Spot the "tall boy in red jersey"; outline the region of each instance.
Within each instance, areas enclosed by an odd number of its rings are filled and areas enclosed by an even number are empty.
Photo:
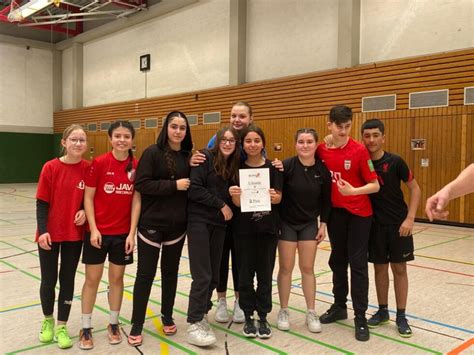
[[[330,109],[328,127],[331,134],[332,146],[319,145],[316,153],[330,171],[332,176],[332,209],[328,224],[328,230],[331,247],[331,255],[329,261],[329,265],[333,273],[333,285],[334,303],[325,314],[320,317],[320,322],[324,324],[330,323],[347,318],[347,312],[348,278],[347,269],[350,264],[351,272],[351,295],[355,317],[355,338],[360,341],[368,341],[370,336],[365,315],[368,304],[368,245],[372,216],[372,208],[368,194],[377,193],[380,187],[368,152],[365,146],[355,141],[349,136],[352,122],[352,109],[346,106],[336,106]]]

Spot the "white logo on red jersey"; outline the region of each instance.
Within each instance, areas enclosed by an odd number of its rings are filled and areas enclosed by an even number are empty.
[[[351,160],[344,160],[344,166],[345,170],[349,170],[351,167]]]
[[[134,185],[132,184],[121,183],[115,190],[115,193],[118,194],[132,194],[133,192]]]
[[[114,176],[114,172],[112,171],[113,172],[108,171],[107,173],[106,171],[106,176],[110,175],[113,176]]]
[[[85,186],[84,180],[81,180],[76,187],[81,190],[84,190]]]
[[[108,182],[104,184],[104,189],[105,193],[110,194],[111,194],[115,192],[115,186],[112,182]]]

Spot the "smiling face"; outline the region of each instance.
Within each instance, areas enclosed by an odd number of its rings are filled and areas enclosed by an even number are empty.
[[[132,148],[133,140],[132,136],[132,132],[127,128],[122,126],[119,126],[113,130],[109,139],[111,144],[114,151],[118,153],[128,152],[128,150]]]
[[[249,108],[247,106],[243,105],[234,105],[232,108],[230,118],[230,123],[234,129],[239,130],[246,128],[252,123],[253,119],[249,112]]]
[[[243,140],[243,148],[248,157],[254,156],[258,156],[262,154],[262,151],[264,147],[264,145],[262,137],[257,133],[253,131],[249,131],[246,135]]]
[[[226,131],[223,136],[219,143],[219,149],[221,153],[226,159],[235,151],[237,142],[236,138],[230,131]]]
[[[80,158],[85,152],[87,148],[87,137],[85,132],[81,129],[76,129],[71,132],[67,138],[61,140],[61,144],[64,148],[66,155],[75,158]]]
[[[181,145],[181,143],[184,139],[186,135],[187,126],[184,118],[177,116],[175,116],[169,120],[167,131],[168,140],[169,144],[174,145]]]
[[[364,129],[362,133],[362,141],[363,143],[371,154],[375,154],[381,151],[383,148],[384,141],[385,137],[379,129],[380,128],[375,128],[373,129]]]
[[[309,133],[302,133],[298,135],[295,146],[297,154],[300,158],[312,158],[316,155],[315,154],[317,146],[316,141],[313,134]]]

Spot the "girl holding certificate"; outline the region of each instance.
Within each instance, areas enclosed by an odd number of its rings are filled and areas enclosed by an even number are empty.
[[[243,148],[247,156],[246,160],[240,164],[241,175],[246,177],[248,184],[255,186],[271,186],[264,192],[260,189],[259,193],[263,197],[242,201],[246,204],[245,209],[251,209],[269,199],[269,206],[264,206],[260,211],[246,212],[240,212],[235,220],[236,232],[235,244],[240,263],[239,268],[239,286],[240,294],[239,303],[245,314],[245,321],[243,333],[246,337],[270,338],[273,333],[267,320],[267,314],[272,310],[272,277],[278,240],[280,232],[278,209],[276,205],[280,203],[282,195],[283,179],[283,174],[273,167],[270,161],[264,158],[263,151],[265,144],[265,137],[263,131],[258,127],[251,125],[243,131],[241,138]],[[230,186],[229,192],[235,205],[241,207],[241,197],[244,186]],[[269,184],[261,179],[267,172],[269,176]],[[255,310],[260,318],[255,325],[254,316]],[[255,290],[253,281],[256,274],[258,284]]]
[[[206,161],[200,165],[192,168],[190,176],[191,184],[188,191],[188,223],[187,227],[189,259],[192,278],[192,283],[189,298],[189,303],[187,320],[190,324],[188,328],[188,343],[199,346],[208,346],[216,343],[216,338],[207,321],[207,313],[212,307],[211,297],[214,289],[218,283],[220,265],[225,237],[227,222],[234,216],[230,206],[231,202],[228,190],[232,181],[237,181],[238,170],[240,159],[240,144],[238,132],[233,127],[226,127],[217,132],[215,145],[212,149],[203,151],[206,156]]]
[[[297,131],[295,137],[295,146],[297,155],[283,161],[284,169],[284,191],[281,205],[282,215],[282,231],[278,245],[279,259],[278,288],[281,308],[278,314],[277,328],[281,330],[290,330],[288,303],[290,294],[292,274],[295,263],[295,254],[298,249],[299,266],[302,277],[302,286],[307,308],[305,323],[311,332],[321,332],[321,326],[319,318],[315,312],[315,292],[316,284],[314,274],[314,264],[316,255],[317,245],[324,239],[331,206],[331,177],[330,173],[321,160],[315,158],[318,137],[314,129],[303,128]],[[318,227],[318,215],[321,221]]]

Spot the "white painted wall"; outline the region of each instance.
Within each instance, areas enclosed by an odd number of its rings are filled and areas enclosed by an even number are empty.
[[[17,126],[19,131],[27,131],[30,127],[33,134],[37,132],[35,128],[40,127],[52,132],[53,120],[53,83],[52,68],[53,58],[51,50],[41,49],[32,47],[28,50],[26,46],[0,42],[0,126]]]
[[[62,51],[62,110],[73,108],[73,62],[72,47]]]
[[[147,73],[147,98],[222,86],[228,84],[229,36],[229,2],[225,0],[203,0],[196,4],[170,14],[98,40],[84,43],[84,80],[83,84],[84,106],[88,106],[137,99],[145,97],[145,75],[139,71],[139,56],[145,54],[151,54],[151,71]]]
[[[337,34],[338,0],[249,0],[247,12],[247,81],[254,81],[310,72],[337,67]]]
[[[361,48],[360,59],[361,63],[365,63],[413,56],[474,47],[474,0],[361,0]]]

